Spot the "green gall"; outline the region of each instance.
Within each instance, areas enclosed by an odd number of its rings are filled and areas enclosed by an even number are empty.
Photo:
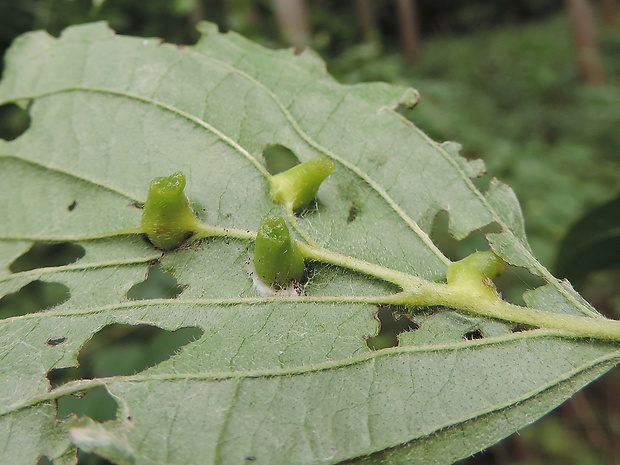
[[[284,219],[276,216],[268,216],[261,222],[255,242],[254,255],[254,266],[261,281],[270,286],[281,287],[286,287],[293,281],[298,281],[303,277],[305,270],[304,259],[297,245],[291,237]]]
[[[199,223],[192,210],[183,192],[187,181],[182,173],[178,172],[170,176],[156,178],[151,182],[141,221],[141,231],[146,234],[153,245],[161,249],[168,250],[178,247],[190,237],[197,229]]]
[[[315,197],[321,184],[335,169],[335,163],[324,156],[318,156],[308,161],[302,163],[272,177],[270,181],[271,186],[270,191],[270,196],[274,202],[290,207],[294,211],[298,211],[306,208]]]
[[[505,271],[506,266],[505,262],[491,251],[480,251],[472,254],[459,261],[452,263],[449,267],[447,273],[447,285],[469,288],[469,290],[484,296],[494,298],[498,297],[495,287],[492,280]]]

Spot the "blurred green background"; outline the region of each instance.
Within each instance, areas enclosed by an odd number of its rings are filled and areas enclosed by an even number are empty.
[[[203,19],[217,23],[222,31],[234,30],[268,47],[311,47],[325,59],[329,71],[343,84],[380,80],[415,87],[423,96],[418,106],[401,112],[437,141],[458,140],[467,158],[483,158],[490,174],[475,181],[482,191],[487,188],[491,174],[513,187],[522,205],[528,236],[536,256],[559,277],[568,277],[576,288],[605,315],[620,319],[620,29],[615,0],[513,0],[353,0],[336,2],[323,0],[0,0],[0,55],[15,37],[32,29],[44,29],[56,36],[69,25],[105,19],[120,34],[160,37],[169,42],[191,44],[197,40],[195,24]],[[620,464],[620,375],[616,369],[534,425],[461,463],[465,464]],[[173,333],[145,325],[138,327],[115,325],[103,329],[81,350],[78,369],[55,370],[48,375],[53,386],[73,378],[132,373],[156,364],[202,334],[197,328],[185,328]],[[67,287],[35,281],[16,293],[0,298],[0,319],[55,306],[69,297]],[[84,250],[74,244],[39,244],[11,265],[11,272],[69,263],[80,258]],[[129,298],[173,298],[183,290],[173,277],[154,264],[146,280],[132,289]],[[74,412],[102,420],[114,417],[115,402],[103,391],[59,405],[59,418]],[[458,243],[447,234],[447,215],[440,214],[432,236],[449,257],[457,259],[485,246],[484,234],[478,232]],[[13,105],[0,106],[0,137],[9,140],[19,136],[28,126],[28,115]],[[398,331],[416,330],[409,320],[393,318],[389,307],[381,310],[382,332],[374,341],[375,349],[396,344]],[[523,270],[512,269],[501,285],[504,295],[516,302],[524,290],[541,283]],[[79,463],[105,463],[84,453]]]

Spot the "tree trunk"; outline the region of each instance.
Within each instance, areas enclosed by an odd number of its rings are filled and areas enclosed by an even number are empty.
[[[272,0],[273,7],[280,28],[281,34],[286,42],[295,47],[298,51],[304,48],[308,44],[310,36],[308,16],[306,6],[304,0]]]
[[[376,31],[375,17],[372,4],[372,0],[356,0],[356,9],[359,27],[363,41],[368,41],[372,39]]]
[[[601,18],[604,25],[608,27],[611,27],[615,25],[617,21],[617,15],[618,9],[617,4],[617,0],[601,0]]]
[[[586,83],[591,84],[599,84],[603,82],[603,71],[599,51],[596,41],[592,14],[587,0],[565,0],[569,20],[572,39],[575,48],[577,69]]]
[[[200,37],[200,35],[197,28],[198,24],[204,19],[202,9],[200,4],[198,4],[190,10],[188,14],[188,21],[191,27],[192,35],[197,41]]]
[[[414,64],[419,55],[421,49],[415,2],[415,0],[397,0],[398,17],[401,43],[406,62],[410,65]]]

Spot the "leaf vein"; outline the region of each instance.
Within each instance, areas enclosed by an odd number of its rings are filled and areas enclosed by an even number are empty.
[[[448,161],[459,174],[468,187],[491,214],[494,222],[497,222],[502,228],[503,232],[509,236],[520,252],[527,256],[536,269],[545,279],[549,283],[572,304],[586,315],[591,317],[602,318],[599,313],[589,308],[579,301],[567,291],[557,278],[556,278],[534,257],[529,249],[518,239],[481,192],[475,186],[471,180],[440,144],[437,144],[433,141],[417,127],[413,126],[429,143],[435,146],[444,159]],[[395,112],[401,118],[408,122],[403,116]]]
[[[425,244],[444,264],[449,265],[451,262],[437,247],[430,238],[420,227],[396,202],[378,183],[352,163],[337,155],[317,142],[304,131],[291,113],[273,91],[252,76],[237,68],[227,63],[212,57],[206,57],[200,55],[238,74],[254,84],[269,96],[276,104],[294,129],[304,141],[317,151],[338,162],[344,166],[369,185],[397,214],[420,238]]]

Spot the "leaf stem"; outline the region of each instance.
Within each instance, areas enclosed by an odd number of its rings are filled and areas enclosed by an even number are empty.
[[[412,288],[425,282],[423,279],[385,267],[319,247],[298,242],[298,246],[306,259],[317,261],[338,266],[372,276],[397,285],[404,289],[407,288]]]
[[[489,298],[475,292],[469,293],[461,287],[457,288],[446,284],[426,282],[413,293],[404,292],[393,297],[392,303],[411,307],[428,306],[442,306],[466,312],[473,315],[492,318],[544,329],[556,330],[560,334],[571,337],[583,337],[614,341],[620,341],[620,321],[616,320],[550,312],[515,305],[498,298]]]
[[[620,342],[620,321],[611,319],[572,315],[538,310],[509,303],[496,296],[481,293],[477,290],[462,286],[432,282],[422,278],[336,252],[317,246],[311,238],[305,238],[308,234],[297,223],[293,213],[292,223],[304,238],[305,242],[296,240],[298,247],[305,259],[349,269],[399,286],[402,290],[396,294],[373,297],[349,297],[347,301],[357,301],[370,304],[385,304],[400,305],[412,308],[432,306],[442,306],[471,314],[554,331],[559,336],[596,339]],[[240,240],[255,241],[257,235],[256,231],[215,226],[198,222],[192,240],[210,237],[232,238]],[[40,240],[56,241],[67,240],[91,240],[133,234],[143,234],[142,228],[130,228],[92,235],[36,238]],[[319,296],[318,300],[324,300],[329,298]],[[22,237],[14,239],[30,239]]]
[[[235,228],[230,228],[214,226],[201,222],[194,236],[192,236],[192,240],[210,237],[232,238],[236,239],[254,241],[257,235],[257,231],[246,230]]]
[[[478,316],[487,317],[535,327],[555,330],[564,335],[572,337],[587,337],[604,340],[620,341],[620,321],[614,320],[549,312],[518,306],[502,300],[499,296],[493,297],[459,286],[431,282],[421,278],[320,248],[302,244],[298,244],[302,253],[308,259],[324,262],[361,272],[398,285],[404,290],[400,293],[386,297],[383,303],[411,307],[442,306],[469,313]]]

